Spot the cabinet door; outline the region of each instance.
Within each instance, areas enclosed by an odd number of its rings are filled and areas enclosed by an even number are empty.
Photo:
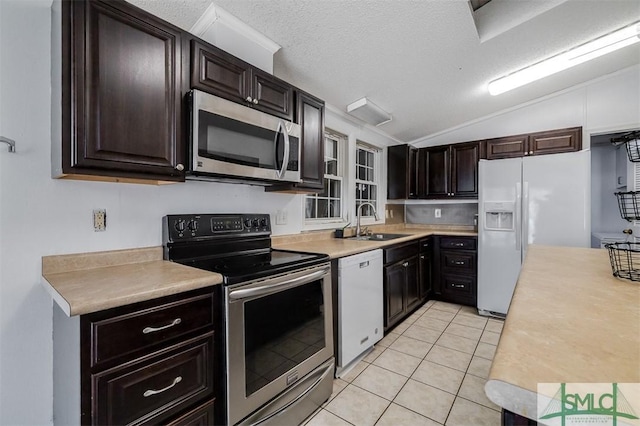
[[[452,196],[466,198],[466,197],[477,198],[478,194],[478,164],[480,157],[480,143],[472,142],[474,143],[467,143],[451,145],[451,186],[450,190]]]
[[[250,82],[250,65],[240,60],[216,47],[194,39],[191,44],[191,87],[196,88],[233,101],[244,103],[248,95]]]
[[[517,135],[513,136],[492,139],[486,140],[486,158],[490,160],[497,159],[520,157],[524,156],[527,151],[527,143],[528,135]]]
[[[406,284],[407,288],[406,295],[406,312],[410,311],[414,308],[421,302],[420,295],[419,266],[419,256],[415,256],[402,263],[406,271]]]
[[[299,93],[298,100],[298,120],[302,128],[301,176],[302,182],[297,186],[316,189],[322,189],[324,180],[324,102],[303,93]]]
[[[401,262],[390,266],[385,267],[384,287],[385,309],[385,329],[389,328],[401,319],[405,312],[404,294],[406,285],[406,273],[405,268]]]
[[[418,153],[418,149],[414,148],[409,148],[408,157],[408,172],[406,178],[408,181],[408,198],[413,199],[418,198],[418,173],[417,169]]]
[[[426,299],[430,296],[432,291],[431,256],[430,252],[422,252],[419,257],[419,295],[420,299],[424,301]]]
[[[556,130],[534,133],[529,135],[528,155],[538,155],[558,153],[580,151],[582,144],[582,127],[571,128]]]
[[[410,147],[407,145],[395,145],[387,148],[387,175],[388,179],[387,192],[387,199],[407,199],[409,196],[409,183],[407,178],[408,174],[407,165],[409,158]]]
[[[293,88],[285,82],[259,69],[252,68],[251,84],[252,86],[252,103],[255,108],[267,113],[275,115],[289,120],[293,120]]]
[[[450,160],[449,145],[425,149],[423,159],[423,166],[425,170],[424,197],[429,198],[444,198],[449,196],[450,190]]]
[[[92,2],[63,2],[63,19],[70,19],[70,26],[63,32],[63,92],[68,93],[63,102],[63,173],[86,174],[127,177],[140,177],[183,180],[184,146],[181,118],[181,31],[165,22],[123,2]]]

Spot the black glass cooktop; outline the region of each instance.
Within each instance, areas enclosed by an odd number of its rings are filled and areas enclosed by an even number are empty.
[[[180,263],[197,268],[222,274],[224,278],[224,284],[229,285],[287,272],[297,269],[313,266],[329,260],[329,256],[325,254],[316,254],[278,250],[271,250],[267,252],[251,254],[243,254],[226,257],[221,257],[192,260],[182,260]]]

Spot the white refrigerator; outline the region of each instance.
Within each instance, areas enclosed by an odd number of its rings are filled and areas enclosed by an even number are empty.
[[[507,313],[522,263],[530,244],[583,247],[590,247],[590,151],[545,155],[499,160],[479,160],[479,174],[478,237],[479,241],[478,260],[478,310],[480,314],[502,316]]]

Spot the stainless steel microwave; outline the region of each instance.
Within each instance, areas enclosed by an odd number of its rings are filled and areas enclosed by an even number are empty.
[[[190,110],[191,118],[189,164],[186,178],[193,179],[230,180],[266,185],[276,182],[300,182],[300,148],[301,127],[297,124],[198,90],[191,90],[190,95]]]

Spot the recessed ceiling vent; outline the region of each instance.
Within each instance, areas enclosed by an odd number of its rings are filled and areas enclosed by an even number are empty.
[[[367,123],[375,126],[379,126],[392,121],[392,116],[384,110],[369,100],[368,98],[364,97],[352,103],[347,106],[347,112],[352,115]]]

